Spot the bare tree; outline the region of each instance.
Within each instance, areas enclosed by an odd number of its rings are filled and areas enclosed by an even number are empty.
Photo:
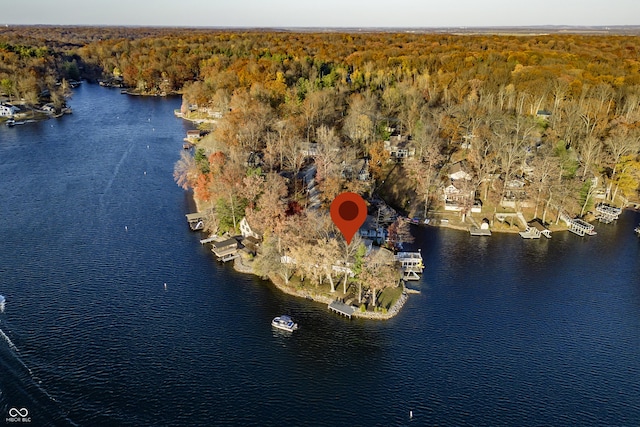
[[[531,186],[535,193],[535,206],[534,217],[538,217],[538,209],[544,193],[551,194],[552,179],[560,177],[560,163],[558,158],[552,155],[550,149],[543,149],[543,151],[536,153],[531,163],[532,172],[531,175]],[[546,213],[546,208],[542,214]]]
[[[631,131],[624,125],[620,124],[611,131],[609,136],[605,141],[605,145],[608,161],[611,167],[610,181],[606,193],[606,197],[611,201],[613,195],[612,190],[613,182],[615,181],[619,164],[624,155],[635,154],[640,151],[640,137],[637,131]]]
[[[316,167],[317,167],[316,179],[321,183],[325,178],[336,175],[338,168],[338,160],[340,156],[340,141],[336,133],[334,128],[329,128],[323,125],[316,130],[317,146],[317,152],[315,158]]]
[[[300,112],[305,124],[307,142],[310,142],[313,138],[312,132],[314,128],[328,121],[328,120],[335,112],[336,108],[333,96],[329,89],[323,89],[309,92],[300,106]]]
[[[515,116],[510,116],[509,120],[501,121],[496,129],[499,147],[498,152],[498,157],[501,170],[504,175],[504,183],[500,198],[502,202],[506,191],[506,185],[512,178],[514,173],[520,165],[525,156],[525,148],[535,127],[530,118],[516,114]]]
[[[582,167],[582,179],[584,180],[588,172],[596,173],[591,170],[596,166],[601,154],[602,148],[602,141],[597,137],[590,135],[585,138],[577,147],[577,151],[579,155],[578,160]]]

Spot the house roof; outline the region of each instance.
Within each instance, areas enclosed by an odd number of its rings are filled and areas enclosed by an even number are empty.
[[[469,177],[471,175],[465,170],[465,166],[462,161],[454,163],[450,168],[449,171],[449,177],[454,178],[454,177],[463,178]]]
[[[535,220],[531,220],[528,224],[529,226],[534,228],[542,232],[543,231],[547,230],[547,228],[537,219],[533,219]]]
[[[260,243],[260,240],[252,236],[248,236],[243,239],[243,243],[248,244],[246,243],[256,245]]]
[[[444,192],[447,194],[456,194],[460,193],[460,189],[455,186],[454,183],[452,183],[445,187]]]
[[[229,239],[222,241],[213,243],[212,246],[217,249],[220,249],[233,246],[237,248],[238,242],[235,238],[229,238]]]

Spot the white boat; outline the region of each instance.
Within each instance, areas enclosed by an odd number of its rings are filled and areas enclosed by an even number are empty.
[[[273,319],[271,323],[273,327],[287,331],[293,331],[298,329],[298,325],[292,320],[290,316],[286,315],[281,315]]]

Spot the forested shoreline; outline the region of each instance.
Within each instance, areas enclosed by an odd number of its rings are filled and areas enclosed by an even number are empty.
[[[427,218],[450,207],[462,220],[480,205],[480,217],[490,217],[494,212],[517,211],[547,223],[558,223],[562,214],[581,217],[592,211],[595,203],[602,202],[621,207],[637,203],[640,178],[640,45],[636,36],[560,34],[530,35],[301,32],[162,29],[46,27],[31,31],[21,27],[0,30],[0,92],[5,98],[36,102],[43,90],[63,96],[60,82],[82,78],[120,83],[132,93],[147,95],[183,94],[182,114],[203,119],[203,137],[190,155],[186,150],[174,170],[177,183],[190,190],[209,215],[207,225],[212,232],[236,231],[243,216],[264,239],[254,265],[256,273],[265,276],[278,276],[287,284],[294,273],[318,290],[348,294],[353,283],[360,303],[364,286],[369,289],[371,308],[380,307],[375,295],[398,279],[390,261],[366,256],[359,245],[345,245],[326,213],[328,204],[342,191],[353,191],[369,197],[394,192],[393,203],[408,215]],[[390,246],[407,239],[405,226],[398,221],[391,230]],[[355,277],[335,272],[334,265],[350,266]],[[303,175],[314,168],[312,185]],[[283,264],[282,259],[301,260]]]

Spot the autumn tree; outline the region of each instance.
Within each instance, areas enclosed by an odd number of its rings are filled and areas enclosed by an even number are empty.
[[[188,151],[182,151],[180,158],[176,163],[174,167],[173,177],[178,185],[185,190],[187,190],[193,187],[198,175],[198,169],[194,158]]]
[[[619,172],[621,160],[627,155],[636,154],[640,151],[640,137],[636,129],[630,130],[625,124],[619,124],[610,132],[609,137],[605,140],[606,158],[610,167],[609,184],[607,187],[606,194],[607,199],[613,201],[614,194],[613,190],[613,185],[617,178],[616,174]]]
[[[397,286],[400,279],[400,272],[396,264],[395,259],[390,251],[384,249],[380,249],[372,252],[369,256],[365,258],[365,264],[358,278],[360,285],[359,290],[358,301],[362,303],[362,287],[366,287],[371,291],[371,307],[377,307],[377,296],[380,291],[387,287]]]

